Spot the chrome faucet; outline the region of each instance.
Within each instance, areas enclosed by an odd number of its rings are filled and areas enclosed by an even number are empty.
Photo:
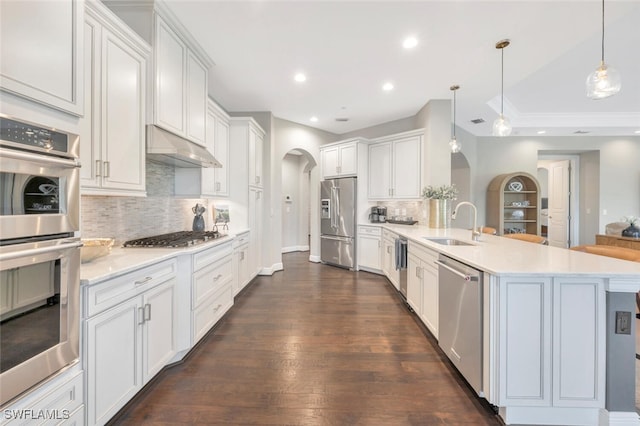
[[[478,242],[481,234],[477,227],[477,208],[470,202],[464,201],[457,204],[454,209],[452,215],[452,219],[456,219],[457,212],[459,207],[463,205],[469,205],[473,209],[474,213],[472,232],[472,240]]]

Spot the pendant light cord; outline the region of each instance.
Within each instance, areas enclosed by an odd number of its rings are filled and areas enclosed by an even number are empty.
[[[604,0],[602,0],[602,28],[601,47],[601,61],[603,65],[604,63],[604,41],[605,21],[604,15],[605,11],[605,7]]]
[[[503,105],[504,99],[503,101],[504,95],[504,48],[505,47],[501,48],[501,117],[503,117]]]
[[[455,126],[456,120],[456,90],[453,90],[453,137],[455,140],[456,134]]]

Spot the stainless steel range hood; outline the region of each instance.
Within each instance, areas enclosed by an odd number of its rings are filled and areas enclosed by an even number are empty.
[[[173,165],[177,167],[190,168],[212,167],[219,168],[223,165],[208,151],[204,147],[158,127],[154,125],[147,125],[146,133],[147,155],[148,158],[155,161]]]

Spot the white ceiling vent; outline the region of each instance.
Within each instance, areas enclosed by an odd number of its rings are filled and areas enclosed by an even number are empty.
[[[480,118],[475,118],[477,119],[472,119],[471,122],[475,124],[477,124],[484,123],[485,121],[484,119]]]
[[[336,120],[334,121],[339,122],[348,122],[349,120],[349,118],[345,117],[339,117],[334,119]]]

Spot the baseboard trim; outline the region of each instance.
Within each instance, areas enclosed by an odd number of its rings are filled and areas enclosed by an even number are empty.
[[[600,424],[604,425],[615,426],[636,426],[640,425],[640,418],[637,412],[606,412],[605,410],[606,415],[606,419],[601,418]]]
[[[310,254],[309,259],[310,262],[319,263],[321,262],[321,260],[320,256],[315,255],[311,255]]]
[[[264,276],[265,275],[271,276],[273,273],[284,269],[282,261],[274,264],[270,267],[263,267],[260,271],[258,275]]]
[[[308,245],[304,246],[294,246],[284,247],[281,249],[281,253],[300,252],[309,251],[310,247]]]

